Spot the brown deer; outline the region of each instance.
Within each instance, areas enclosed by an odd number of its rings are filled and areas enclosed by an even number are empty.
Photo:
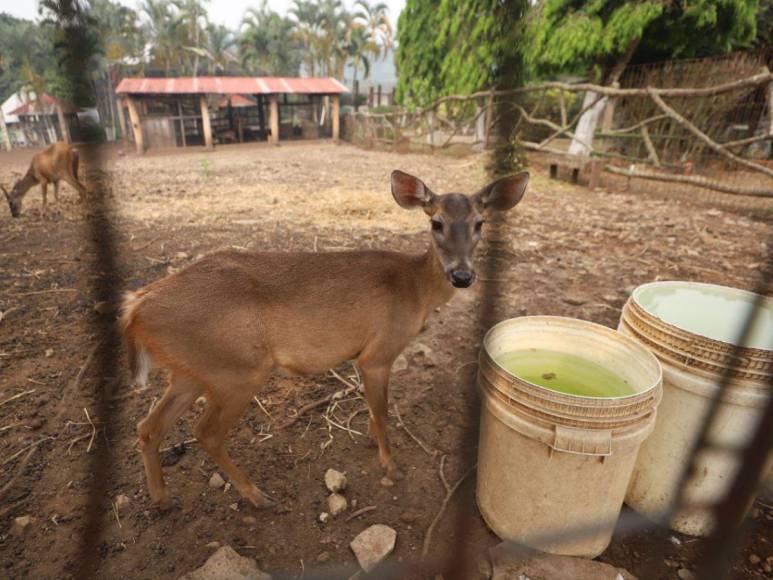
[[[17,217],[21,216],[22,201],[28,190],[36,184],[40,184],[43,198],[43,210],[46,214],[48,209],[47,197],[48,183],[54,183],[54,197],[58,203],[59,197],[59,183],[62,179],[76,189],[82,200],[87,188],[78,179],[79,156],[77,149],[65,143],[57,142],[37,154],[32,158],[29,168],[24,176],[17,181],[10,193],[4,187],[0,186],[8,202],[12,216]]]
[[[274,369],[300,375],[320,373],[352,359],[361,371],[370,414],[369,432],[378,445],[380,463],[393,478],[400,475],[391,456],[386,433],[388,382],[392,363],[419,332],[431,310],[449,300],[455,288],[466,288],[474,282],[473,251],[480,238],[486,214],[511,209],[522,199],[528,180],[527,172],[497,180],[472,196],[456,193],[435,196],[420,179],[396,170],[391,177],[392,196],[402,208],[420,208],[430,216],[431,242],[423,256],[383,251],[360,251],[317,253],[280,253],[225,251],[212,254],[184,269],[126,296],[120,321],[135,382],[144,385],[153,362],[171,371],[169,385],[161,399],[138,425],[139,442],[152,501],[162,506],[170,500],[161,471],[159,444],[167,431],[194,400],[203,395],[207,400],[207,409],[195,428],[195,437],[230,479],[239,493],[259,508],[273,504],[232,461],[224,447],[226,436]]]

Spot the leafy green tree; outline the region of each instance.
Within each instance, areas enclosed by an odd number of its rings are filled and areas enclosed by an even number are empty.
[[[239,62],[232,50],[237,46],[237,40],[232,30],[225,25],[209,23],[207,29],[205,53],[208,63],[208,72],[210,75],[225,71],[230,67],[228,65]]]
[[[631,62],[702,56],[724,52],[749,45],[755,37],[758,0],[645,0],[634,2],[623,0],[542,0],[535,8],[527,28],[525,59],[537,74],[568,72],[591,73],[597,81],[608,85],[617,80],[627,64]]]
[[[425,104],[442,95],[457,93],[466,94],[502,81],[501,70],[503,62],[520,70],[520,23],[527,1],[497,0],[409,0],[398,21],[398,45],[396,60],[399,73],[397,95],[403,102]]]

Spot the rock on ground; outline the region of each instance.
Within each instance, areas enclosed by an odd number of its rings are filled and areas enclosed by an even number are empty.
[[[359,564],[365,572],[370,572],[394,550],[397,534],[395,530],[385,525],[379,524],[371,526],[356,536],[350,544],[352,550],[357,558]]]
[[[329,491],[336,493],[345,489],[347,484],[346,476],[342,473],[332,468],[327,470],[324,476],[325,484]]]
[[[271,580],[271,576],[261,571],[253,559],[241,556],[229,546],[225,545],[217,550],[200,568],[182,576],[177,580]]]
[[[11,531],[13,535],[20,535],[24,534],[29,527],[36,520],[31,516],[27,515],[25,516],[17,517],[14,519]]]
[[[329,512],[332,516],[336,516],[343,512],[348,508],[348,504],[346,499],[343,495],[336,493],[331,493],[327,499],[328,503]]]
[[[119,512],[123,512],[127,510],[130,504],[129,498],[125,495],[121,494],[116,497],[115,502],[116,510]]]
[[[540,553],[532,551],[528,552],[511,553],[506,544],[502,543],[489,550],[493,571],[491,580],[521,580],[525,578],[544,580],[636,580],[636,578],[626,570],[614,567],[605,563],[581,558]]]
[[[219,473],[214,472],[211,477],[209,481],[209,486],[216,489],[225,486],[225,481]]]

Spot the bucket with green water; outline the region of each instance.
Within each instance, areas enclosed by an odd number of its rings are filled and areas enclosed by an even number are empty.
[[[501,538],[553,553],[590,557],[598,556],[609,544],[640,446],[652,430],[661,393],[661,368],[656,358],[645,348],[629,338],[601,325],[562,317],[537,316],[507,320],[493,327],[486,335],[481,349],[478,385],[482,398],[477,491],[478,506],[487,524]],[[590,532],[571,534],[584,526],[593,528]]]

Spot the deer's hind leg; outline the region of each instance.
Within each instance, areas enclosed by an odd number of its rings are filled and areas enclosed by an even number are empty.
[[[47,215],[48,211],[47,195],[48,189],[48,182],[43,179],[40,183],[42,198],[42,210],[44,215]]]
[[[263,385],[271,370],[271,365],[267,364],[246,376],[235,373],[229,373],[213,380],[213,386],[207,392],[208,405],[206,410],[195,429],[195,435],[201,445],[229,478],[239,494],[258,508],[272,507],[276,503],[263,493],[233,461],[225,448],[225,441],[228,431],[235,425],[252,399]]]
[[[145,419],[139,422],[137,428],[140,446],[150,495],[153,502],[162,507],[167,507],[169,503],[169,494],[162,474],[159,450],[160,442],[173,424],[203,391],[203,387],[192,379],[178,373],[173,373],[170,378],[170,382],[162,398],[151,410]]]

